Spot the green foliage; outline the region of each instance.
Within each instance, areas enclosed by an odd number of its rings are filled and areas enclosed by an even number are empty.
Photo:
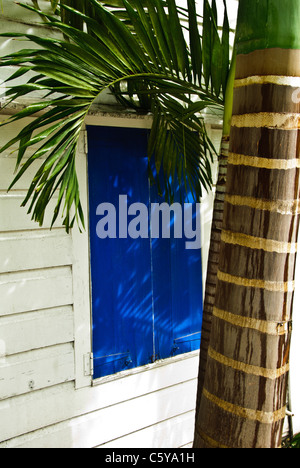
[[[204,10],[204,28],[201,38],[196,18],[195,0],[188,0],[188,10],[184,12],[189,23],[189,46],[186,41],[180,12],[173,0],[110,0],[106,2],[95,0],[52,0],[53,15],[39,9],[38,0],[32,0],[33,6],[25,4],[20,5],[38,14],[57,35],[53,36],[11,33],[1,35],[36,44],[39,49],[25,49],[1,58],[0,66],[13,66],[18,68],[7,81],[34,73],[27,83],[11,87],[5,96],[8,104],[35,91],[44,92],[45,97],[3,122],[1,126],[33,116],[34,120],[0,150],[5,151],[13,145],[19,144],[15,179],[10,186],[10,190],[33,162],[43,157],[22,206],[26,205],[34,220],[42,225],[47,207],[54,194],[58,194],[52,225],[60,214],[68,231],[76,222],[84,228],[84,221],[76,172],[76,153],[79,136],[87,114],[95,99],[105,90],[110,89],[123,105],[132,107],[141,112],[153,112],[153,121],[148,150],[149,161],[154,158],[157,177],[162,170],[168,195],[171,200],[178,183],[184,182],[198,201],[203,189],[209,190],[212,184],[211,167],[213,147],[208,137],[200,114],[204,109],[217,107],[222,110],[229,66],[229,28],[226,8],[222,37],[218,35],[216,3],[205,1]],[[29,158],[23,159],[29,150],[33,151]]]
[[[287,449],[296,448],[300,448],[300,433],[292,437],[289,436],[285,437],[282,441],[281,449],[282,448]]]
[[[298,448],[299,450],[300,446],[300,432],[299,434],[295,435],[291,443],[291,448]]]

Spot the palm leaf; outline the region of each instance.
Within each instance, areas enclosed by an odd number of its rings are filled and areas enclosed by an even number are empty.
[[[164,180],[164,189],[170,199],[182,181],[187,190],[191,189],[195,198],[201,196],[203,188],[208,190],[211,185],[211,164],[212,145],[207,136],[203,120],[198,114],[204,109],[213,106],[222,107],[223,101],[219,91],[225,80],[227,61],[223,62],[221,78],[217,69],[212,80],[212,67],[208,65],[208,52],[212,50],[201,39],[195,17],[195,0],[189,0],[187,13],[190,26],[190,49],[185,40],[179,14],[174,0],[167,0],[163,7],[161,0],[109,0],[110,8],[105,7],[105,2],[86,0],[81,2],[51,1],[54,12],[52,15],[39,9],[38,1],[34,1],[34,6],[21,5],[40,15],[50,28],[61,33],[54,38],[29,34],[11,33],[2,35],[26,40],[37,45],[39,49],[27,49],[1,58],[0,66],[17,66],[18,68],[7,81],[26,76],[29,71],[35,75],[26,84],[11,87],[6,94],[8,103],[25,96],[36,90],[45,92],[47,99],[35,103],[3,122],[2,126],[42,112],[15,137],[1,148],[2,152],[19,142],[16,175],[9,188],[11,189],[35,161],[42,160],[22,205],[28,205],[33,219],[42,224],[45,216],[45,212],[54,194],[58,194],[52,224],[61,215],[67,231],[77,222],[80,226],[84,223],[75,164],[78,139],[87,114],[96,97],[105,89],[111,89],[124,105],[153,112],[154,117],[148,150],[149,168],[154,160],[155,173],[151,179]],[[205,12],[209,35],[212,39],[213,10],[206,0]],[[202,82],[202,59],[194,56],[202,50],[205,87]],[[228,33],[224,30],[224,39],[220,46],[226,49]],[[24,162],[28,149],[32,153]]]
[[[166,191],[166,197],[171,201],[177,189],[178,185],[182,185],[182,174],[185,178],[189,174],[191,188],[189,188],[196,201],[203,195],[203,189],[209,190],[212,183],[212,179],[210,167],[211,161],[209,158],[212,152],[208,150],[212,145],[207,136],[203,122],[201,118],[197,117],[197,112],[203,108],[206,104],[190,101],[189,105],[180,102],[174,98],[162,96],[156,104],[154,112],[154,121],[149,140],[148,151],[150,162],[150,171],[151,169],[151,160],[154,160],[154,171],[152,171],[153,179],[159,180],[161,172],[163,172],[164,179],[168,181],[169,191]],[[196,182],[200,180],[201,184]]]
[[[224,96],[225,96],[228,78],[230,67],[230,29],[227,8],[226,2],[227,1],[223,0],[225,10],[223,23],[222,42],[222,88]]]
[[[202,80],[202,50],[201,39],[198,27],[195,0],[188,0],[189,35],[190,45],[191,61],[193,74],[193,78],[196,83],[197,79],[200,84]]]

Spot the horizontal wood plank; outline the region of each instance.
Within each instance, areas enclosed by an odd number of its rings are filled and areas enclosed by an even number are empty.
[[[128,448],[178,448],[182,444],[187,445],[193,441],[195,411],[189,411],[189,412],[175,416],[175,417],[132,433],[98,446],[95,448],[109,448],[113,449]]]
[[[189,381],[182,384],[160,390],[131,400],[125,401],[120,404],[109,407],[92,412],[71,420],[62,422],[53,427],[48,427],[36,432],[33,439],[26,440],[27,436],[21,437],[20,439],[4,445],[5,448],[22,445],[28,447],[33,446],[37,448],[87,448],[96,447],[110,440],[118,438],[126,434],[135,432],[160,422],[194,410],[194,404],[196,389],[196,383],[193,381]]]
[[[72,238],[65,233],[64,229],[58,229],[53,231],[30,231],[18,233],[0,233],[0,273],[12,272],[14,271],[29,270],[68,265],[72,265]]]
[[[5,274],[0,275],[0,295],[1,299],[0,308],[0,316],[13,314],[68,305],[73,303],[71,267],[63,267],[61,268],[55,268]]]
[[[35,229],[39,229],[39,224],[33,221],[30,214],[27,214],[28,208],[20,207],[26,195],[26,191],[15,191],[8,194],[1,192],[0,195],[0,232],[17,231],[22,231]],[[47,209],[44,220],[43,229],[50,230],[53,213],[57,202],[54,197],[50,202]],[[58,218],[54,226],[62,226],[61,218]]]
[[[7,356],[27,351],[59,344],[70,342],[74,340],[74,327],[73,306],[66,306],[49,309],[3,317],[0,318],[0,357]]]
[[[15,170],[17,159],[10,157],[0,157],[0,190],[6,192],[8,188],[12,182],[15,176]],[[36,161],[38,162],[33,163],[15,185],[13,190],[28,190],[32,181],[41,165],[41,161]]]
[[[196,393],[198,365],[198,355],[190,358],[181,360],[170,365],[148,368],[143,372],[94,387],[87,387],[74,391],[74,383],[66,383],[0,402],[0,414],[7,423],[0,426],[0,442],[53,425],[89,414],[105,408],[114,407],[118,408],[120,404],[132,400],[143,399],[144,394],[154,394],[157,402],[160,398],[159,389],[165,389],[167,396],[172,386],[179,386],[181,391],[174,400],[168,402],[168,397],[160,406],[165,404],[167,408],[172,409],[174,415],[178,414],[178,402],[184,399],[186,404],[190,405],[188,409],[180,411],[183,413],[194,409],[196,397]],[[94,447],[108,441],[129,433],[130,428],[119,435],[108,435],[95,442]],[[193,391],[188,394],[184,383],[186,380],[190,382],[189,387]],[[135,408],[130,414],[130,417],[139,412],[143,413],[143,408],[139,410]],[[110,425],[115,418],[112,412],[111,419],[108,424]],[[33,434],[28,434],[29,439]],[[105,431],[105,423],[102,429]]]
[[[14,355],[8,357],[0,358],[0,399],[5,399],[37,390],[59,384],[59,383],[69,381],[74,379],[74,352],[72,343],[56,346]]]

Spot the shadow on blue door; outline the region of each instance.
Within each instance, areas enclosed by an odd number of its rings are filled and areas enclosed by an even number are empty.
[[[89,145],[88,160],[92,304],[94,371],[94,379],[153,362],[157,360],[199,349],[202,317],[202,270],[200,249],[187,250],[185,237],[175,239],[172,227],[170,238],[152,238],[150,224],[152,203],[163,203],[164,199],[158,197],[156,187],[150,187],[148,179],[147,142],[148,130],[107,127],[87,127]],[[135,208],[137,203],[142,204],[148,211],[149,220],[146,231],[141,222],[146,218],[137,216],[142,214]],[[99,238],[99,225],[103,231],[107,230],[110,236]]]

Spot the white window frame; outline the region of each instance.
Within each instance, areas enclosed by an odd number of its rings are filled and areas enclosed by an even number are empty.
[[[86,229],[81,234],[76,226],[72,230],[73,250],[73,276],[74,318],[75,386],[77,389],[93,385],[92,368],[93,357],[92,354],[92,317],[91,294],[90,256],[89,237],[89,216],[88,183],[87,156],[88,146],[86,129],[84,128],[81,133],[76,163],[76,167],[80,190],[80,196],[85,219]],[[150,129],[152,124],[152,116],[139,116],[132,114],[124,116],[120,114],[108,114],[102,113],[99,115],[91,115],[86,118],[85,125]]]
[[[128,370],[109,376],[93,379],[92,330],[91,280],[90,265],[89,220],[88,181],[87,157],[88,145],[86,127],[84,127],[81,134],[76,163],[77,173],[80,190],[80,196],[86,224],[86,229],[81,234],[76,226],[72,230],[73,248],[73,281],[74,313],[75,381],[75,388],[77,389],[114,380],[158,366],[167,365],[173,362],[198,355],[199,351],[195,351],[182,355],[176,356],[141,367]],[[85,125],[150,129],[152,124],[152,115],[143,116],[134,114],[108,113],[102,112],[87,116]],[[206,275],[206,266],[208,257],[209,237],[211,221],[210,216],[213,204],[213,191],[206,196],[201,206],[201,238],[203,287],[205,285]],[[207,133],[212,137],[212,126],[210,120],[206,119]]]

